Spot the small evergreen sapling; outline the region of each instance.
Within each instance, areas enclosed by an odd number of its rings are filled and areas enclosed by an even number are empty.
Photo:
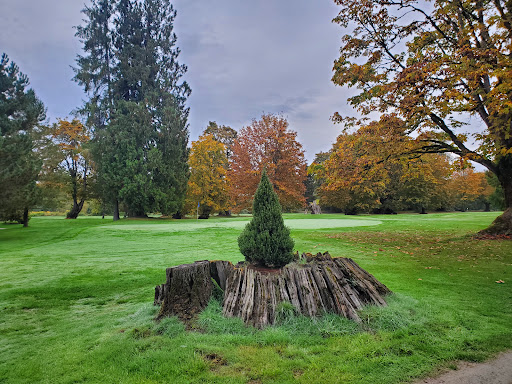
[[[260,183],[254,197],[253,208],[253,217],[239,237],[238,242],[240,250],[248,262],[268,267],[282,267],[293,260],[293,251],[294,242],[290,236],[290,231],[284,224],[277,195],[274,191],[265,171],[264,171],[261,178]]]

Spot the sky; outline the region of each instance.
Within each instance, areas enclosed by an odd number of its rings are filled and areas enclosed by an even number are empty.
[[[340,132],[340,126],[332,123],[329,118],[337,111],[343,114],[356,114],[346,102],[349,93],[346,89],[334,86],[331,81],[333,61],[338,57],[343,29],[330,21],[337,15],[338,9],[332,0],[261,0],[254,2],[235,0],[174,0],[173,4],[178,13],[174,26],[181,52],[179,62],[189,67],[184,79],[191,85],[192,93],[187,103],[190,108],[189,127],[191,140],[196,140],[211,120],[239,130],[264,113],[279,113],[286,117],[291,129],[298,132],[298,139],[304,147],[308,161],[312,161],[316,152],[329,150]],[[58,118],[72,117],[71,111],[82,105],[86,96],[80,86],[72,81],[76,57],[81,51],[81,43],[75,36],[74,27],[83,23],[81,11],[87,2],[83,0],[0,0],[0,52],[5,52],[30,79],[31,86],[47,108],[47,116],[52,123]]]

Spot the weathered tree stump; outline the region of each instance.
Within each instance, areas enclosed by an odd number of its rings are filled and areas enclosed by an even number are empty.
[[[210,299],[213,288],[210,271],[210,261],[199,261],[192,264],[187,264],[166,269],[166,283],[155,287],[155,304],[161,304],[159,317],[172,314],[177,316],[182,320],[187,321],[193,318],[206,307]]]
[[[322,213],[321,208],[314,200],[311,204],[310,202],[310,207],[312,212],[310,213],[315,214],[320,214]]]
[[[291,263],[281,269],[273,270],[259,268],[249,265],[235,266],[227,261],[203,261],[167,269],[167,282],[155,288],[155,305],[161,305],[159,316],[176,315],[183,320],[189,320],[205,308],[212,293],[212,278],[224,291],[223,314],[228,317],[239,317],[247,324],[262,328],[275,322],[278,305],[283,302],[289,302],[296,308],[297,312],[310,317],[320,316],[325,313],[335,313],[360,322],[357,311],[367,304],[386,305],[384,297],[390,290],[349,258],[333,258],[327,253],[314,255],[302,254],[305,263]]]

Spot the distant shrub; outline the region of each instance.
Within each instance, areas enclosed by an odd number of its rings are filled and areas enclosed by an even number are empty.
[[[63,211],[31,211],[30,214],[31,217],[54,216],[65,216],[65,212]]]

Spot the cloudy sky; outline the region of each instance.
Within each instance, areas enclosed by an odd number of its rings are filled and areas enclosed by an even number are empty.
[[[192,89],[192,95],[189,99],[191,140],[195,140],[211,120],[238,130],[263,113],[282,113],[288,120],[306,151],[306,157],[311,161],[317,152],[328,150],[341,129],[330,121],[330,116],[335,112],[355,114],[346,103],[347,91],[331,84],[332,65],[338,53],[342,29],[330,21],[337,15],[337,8],[332,0],[261,0],[254,2],[235,0],[175,0],[174,5],[178,12],[175,27],[181,52],[180,61],[188,66],[186,78]],[[5,52],[30,79],[32,87],[45,104],[51,121],[69,116],[72,110],[81,105],[85,97],[80,87],[72,81],[75,58],[81,49],[81,44],[75,36],[73,27],[81,23],[84,0],[0,0],[0,52]]]

